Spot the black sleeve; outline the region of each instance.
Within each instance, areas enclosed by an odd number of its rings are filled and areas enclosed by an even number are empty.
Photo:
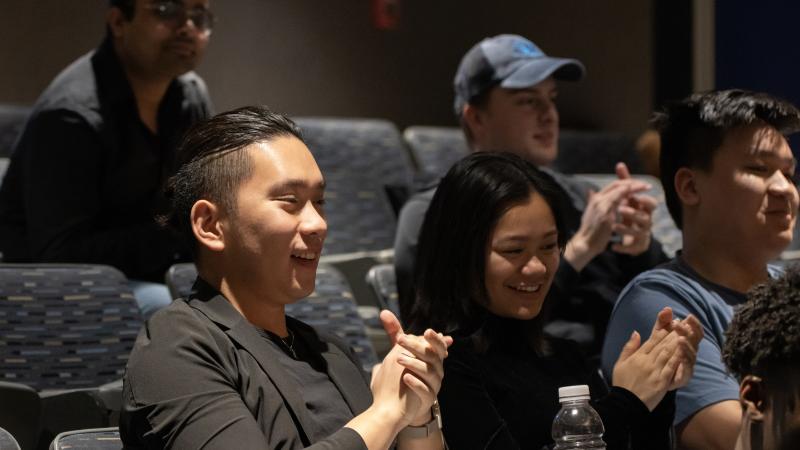
[[[623,388],[617,387],[612,387],[607,395],[592,402],[592,406],[596,409],[602,420],[605,428],[604,440],[607,444],[607,450],[645,449],[660,450],[667,450],[671,448],[671,435],[672,419],[674,415],[674,392],[668,393],[659,405],[651,413],[636,395]]]
[[[508,450],[520,449],[519,445],[511,434],[506,423],[495,408],[492,400],[485,388],[475,363],[468,358],[452,351],[445,361],[445,376],[438,397],[441,408],[443,424],[443,433],[450,448],[459,449]]]
[[[620,279],[616,280],[616,285],[625,286],[637,275],[642,272],[653,268],[669,259],[663,251],[661,244],[655,238],[651,237],[650,245],[646,251],[639,255],[633,256],[614,252],[616,264],[620,269],[619,274]],[[568,299],[572,297],[574,288],[584,285],[579,283],[580,273],[576,271],[566,259],[562,257],[547,297],[555,299]]]
[[[97,134],[81,116],[69,111],[53,111],[38,116],[29,125],[20,147],[25,149],[24,179],[29,180],[24,199],[31,255],[34,260],[46,262],[79,262],[108,264],[118,268],[133,278],[162,280],[164,271],[180,255],[185,254],[185,249],[171,233],[158,226],[154,220],[141,223],[133,223],[117,228],[101,228],[101,189],[103,173],[103,147],[99,141]]]
[[[635,450],[641,449],[664,450],[671,450],[673,447],[673,422],[675,415],[675,401],[676,391],[669,391],[653,411],[649,413],[646,420],[640,423],[631,433],[631,448]]]

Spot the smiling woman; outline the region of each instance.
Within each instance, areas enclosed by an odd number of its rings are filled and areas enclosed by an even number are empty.
[[[512,449],[539,449],[551,443],[550,426],[558,410],[558,386],[590,384],[595,406],[607,428],[604,437],[609,449],[645,448],[654,449],[670,448],[670,431],[674,408],[674,395],[667,392],[687,382],[693,370],[695,351],[703,332],[695,318],[673,323],[670,309],[659,313],[650,339],[643,343],[635,332],[615,367],[610,391],[596,371],[581,355],[576,343],[547,337],[542,330],[548,307],[547,296],[565,239],[553,180],[529,163],[510,153],[473,153],[455,165],[441,181],[428,209],[419,238],[416,279],[417,294],[410,318],[411,330],[424,330],[429,326],[455,336],[445,364],[446,373],[439,396],[447,442],[455,448]]]
[[[542,195],[530,194],[528,199],[506,211],[495,227],[489,241],[485,278],[487,292],[491,300],[486,309],[499,316],[523,319],[532,319],[539,315],[559,261],[558,231],[550,208]]]

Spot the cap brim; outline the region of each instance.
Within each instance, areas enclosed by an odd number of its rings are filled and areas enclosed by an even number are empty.
[[[572,81],[577,81],[583,78],[585,72],[585,68],[581,62],[575,59],[561,58],[546,57],[526,60],[499,84],[500,87],[511,89],[518,89],[530,87],[539,83],[551,76],[557,80]]]

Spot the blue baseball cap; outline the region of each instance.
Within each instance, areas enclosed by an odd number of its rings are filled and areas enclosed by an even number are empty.
[[[483,40],[471,48],[461,60],[454,79],[455,100],[454,107],[456,115],[460,117],[464,105],[480,94],[495,86],[511,89],[527,88],[535,85],[551,76],[558,80],[578,81],[585,75],[585,68],[581,62],[575,59],[550,57],[531,41],[519,35],[503,34]]]

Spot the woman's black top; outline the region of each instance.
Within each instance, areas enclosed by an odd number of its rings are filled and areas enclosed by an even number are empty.
[[[479,332],[456,339],[445,362],[445,375],[439,396],[444,426],[443,431],[450,448],[456,449],[537,450],[552,445],[551,431],[552,421],[559,410],[558,387],[585,384],[589,385],[592,398],[591,404],[601,417],[605,428],[604,440],[608,449],[671,449],[671,428],[674,415],[674,392],[669,393],[652,413],[633,393],[618,387],[608,388],[596,369],[585,360],[576,344],[571,341],[548,339],[549,352],[544,356],[538,355],[527,342],[526,321],[490,316]]]

